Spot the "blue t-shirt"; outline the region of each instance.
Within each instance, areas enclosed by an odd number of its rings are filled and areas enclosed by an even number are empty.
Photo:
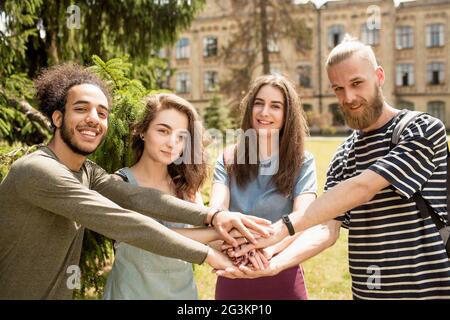
[[[308,152],[305,152],[304,162],[298,175],[296,178],[292,195],[287,197],[280,193],[271,182],[272,175],[260,174],[264,171],[267,172],[266,168],[271,167],[278,167],[276,163],[278,160],[278,155],[272,157],[260,162],[260,168],[258,177],[242,188],[238,187],[234,177],[230,180],[224,164],[222,153],[217,160],[214,175],[213,182],[228,185],[230,192],[230,203],[229,210],[243,213],[267,219],[274,222],[280,219],[282,215],[291,213],[293,209],[293,199],[299,195],[305,193],[317,193],[317,184],[315,162],[313,155]]]

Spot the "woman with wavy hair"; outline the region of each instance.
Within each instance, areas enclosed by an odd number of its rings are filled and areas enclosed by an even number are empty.
[[[159,94],[148,96],[142,118],[133,126],[131,146],[134,154],[134,164],[129,168],[120,169],[117,173],[127,182],[144,187],[153,188],[188,201],[203,204],[199,191],[207,175],[202,138],[202,126],[195,108],[187,101],[173,94]],[[122,242],[116,245],[115,260],[105,288],[104,299],[197,299],[197,289],[194,281],[192,264],[179,260],[156,255]],[[217,233],[211,228],[186,228],[183,224],[159,221],[164,225],[194,240],[205,243],[218,239]]]
[[[241,108],[244,112],[241,128],[243,133],[235,146],[226,149],[217,161],[214,176],[210,206],[238,211],[264,218],[274,222],[293,211],[304,211],[316,197],[317,186],[314,157],[305,150],[305,138],[308,132],[307,126],[299,97],[292,83],[282,75],[266,75],[258,78],[252,83],[248,92],[241,102]],[[216,300],[233,299],[239,300],[254,299],[308,299],[302,269],[299,263],[301,257],[296,256],[297,234],[273,246],[260,251],[250,251],[249,256],[240,262],[248,263],[251,268],[261,271],[260,278],[252,279],[231,279],[219,276],[216,285]],[[245,278],[246,274],[237,272],[234,276]],[[224,246],[229,252],[233,252],[232,248]]]

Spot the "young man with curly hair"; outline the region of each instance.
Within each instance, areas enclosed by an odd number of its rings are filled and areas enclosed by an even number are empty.
[[[235,241],[228,233],[233,227],[251,239],[256,240],[246,227],[261,233],[268,232],[260,225],[266,223],[261,219],[247,217],[239,213],[213,210],[180,200],[153,189],[135,187],[116,176],[108,174],[92,161],[85,158],[95,151],[107,133],[111,99],[107,86],[96,76],[86,69],[77,65],[67,64],[47,69],[35,82],[39,107],[50,118],[54,128],[54,135],[48,146],[42,146],[39,150],[16,161],[0,187],[0,299],[71,299],[72,289],[69,277],[73,275],[74,266],[79,264],[84,228],[88,228],[112,238],[158,254],[200,264],[205,261],[215,268],[222,269],[232,264],[224,255],[204,245],[184,237],[170,230],[149,217],[198,225],[213,224],[220,236],[231,242]]]

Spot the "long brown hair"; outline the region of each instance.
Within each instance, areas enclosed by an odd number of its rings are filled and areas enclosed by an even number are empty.
[[[287,197],[291,195],[294,187],[295,180],[300,170],[304,160],[304,148],[305,138],[308,134],[308,129],[301,103],[300,98],[295,89],[294,85],[286,78],[280,75],[264,75],[254,80],[248,92],[241,102],[240,107],[244,112],[241,128],[244,132],[253,128],[252,121],[252,113],[255,99],[260,89],[264,86],[268,85],[278,89],[283,94],[284,100],[284,119],[279,138],[280,143],[279,150],[279,165],[277,173],[273,175],[271,181],[276,187],[278,191]],[[226,166],[228,174],[235,177],[238,186],[242,187],[258,176],[259,164],[251,164],[249,160],[249,143],[243,134],[237,145],[234,149],[234,161]],[[245,160],[244,164],[239,164],[237,160],[238,155],[245,154]]]
[[[198,114],[194,107],[186,100],[174,94],[165,94],[154,94],[147,96],[146,100],[144,113],[141,118],[133,127],[131,137],[131,147],[133,151],[134,159],[134,164],[138,162],[142,156],[145,142],[141,139],[141,135],[148,130],[150,124],[155,118],[158,112],[162,110],[174,109],[186,115],[188,119],[188,129],[190,137],[187,141],[183,153],[184,159],[189,161],[182,161],[180,164],[172,163],[168,165],[168,171],[171,178],[175,185],[177,197],[182,198],[187,198],[192,201],[195,199],[195,194],[203,184],[207,176],[206,163],[204,160],[205,154],[203,140],[202,136],[203,130]]]

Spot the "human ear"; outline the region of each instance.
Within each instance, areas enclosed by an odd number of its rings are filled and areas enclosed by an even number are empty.
[[[56,128],[60,128],[62,124],[63,118],[63,113],[60,111],[59,110],[55,110],[52,115],[52,120],[53,124]]]
[[[378,86],[381,87],[382,87],[385,81],[385,74],[383,68],[380,66],[379,65],[376,69],[376,73],[378,80]]]

